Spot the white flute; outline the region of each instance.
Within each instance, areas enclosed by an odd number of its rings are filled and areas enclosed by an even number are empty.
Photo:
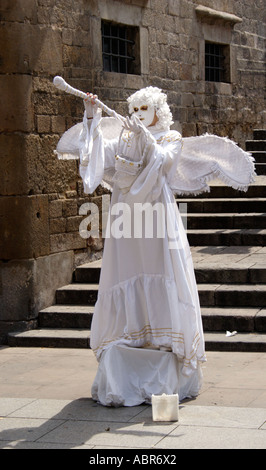
[[[54,83],[55,87],[67,93],[72,94],[83,99],[87,99],[89,98],[87,94],[79,90],[74,88],[67,83],[61,76],[55,76],[53,80],[53,85]],[[98,99],[94,99],[95,103],[99,107],[110,116],[115,118],[121,121],[122,121],[123,124],[126,120],[125,118],[108,107]]]

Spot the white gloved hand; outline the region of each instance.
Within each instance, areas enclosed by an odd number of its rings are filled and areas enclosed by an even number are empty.
[[[146,129],[141,122],[137,116],[133,115],[131,118],[127,117],[124,126],[124,128],[129,131],[133,132],[136,134],[140,134],[138,133],[142,132],[146,133]]]
[[[93,95],[92,93],[87,93],[88,97],[88,99],[85,99],[84,102],[84,106],[86,111],[87,117],[87,118],[91,118],[94,116],[95,110],[97,107],[96,102],[95,104],[95,99],[97,99],[97,95]]]

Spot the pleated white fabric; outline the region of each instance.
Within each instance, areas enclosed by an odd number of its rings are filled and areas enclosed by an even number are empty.
[[[85,112],[83,126],[71,133],[71,150],[68,141],[70,136],[63,136],[57,148],[58,156],[76,157],[78,148],[80,163],[80,170],[85,192],[91,193],[103,182],[113,189],[103,257],[98,297],[94,312],[91,330],[91,345],[99,362],[99,369],[92,393],[102,404],[136,404],[149,399],[151,392],[159,394],[161,381],[158,376],[164,369],[163,381],[167,382],[166,390],[173,394],[182,385],[182,396],[198,393],[201,382],[200,365],[206,361],[202,324],[199,301],[191,253],[181,218],[173,194],[195,194],[208,190],[208,180],[218,177],[234,188],[246,190],[254,178],[254,164],[251,157],[230,140],[208,135],[184,140],[177,131],[159,129],[154,126],[136,136],[133,132],[123,132],[119,139],[120,125],[113,126],[111,118],[102,119],[98,111],[89,127]],[[172,349],[173,354],[165,356],[157,351],[152,351],[153,361],[146,361],[147,352],[140,353],[138,348],[144,348],[148,344]],[[158,374],[153,375],[156,371],[156,360],[158,360]],[[123,345],[131,348],[113,348]],[[139,369],[139,380],[135,381]],[[145,377],[150,379],[143,385]]]

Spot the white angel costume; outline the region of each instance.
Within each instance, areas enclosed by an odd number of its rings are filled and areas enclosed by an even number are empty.
[[[148,87],[129,98],[129,111],[134,112],[134,103],[141,101],[155,106],[158,122],[148,128],[136,125],[133,133],[130,127],[123,131],[121,123],[113,118],[102,118],[100,109],[95,110],[93,120],[88,120],[85,111],[83,123],[73,127],[62,136],[57,148],[59,158],[79,158],[81,175],[86,193],[91,193],[101,184],[108,184],[112,189],[112,194],[108,225],[103,257],[98,296],[93,317],[91,332],[91,346],[99,362],[98,370],[92,389],[92,397],[104,405],[131,406],[145,402],[150,403],[152,394],[178,393],[180,400],[198,395],[201,385],[201,364],[206,360],[200,307],[191,253],[178,208],[174,199],[175,194],[197,194],[209,190],[208,181],[216,177],[236,189],[246,190],[255,177],[253,159],[230,140],[211,135],[183,139],[177,131],[170,130],[171,114],[164,94],[158,88]]]

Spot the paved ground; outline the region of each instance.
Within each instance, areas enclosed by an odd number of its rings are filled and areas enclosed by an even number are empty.
[[[161,423],[152,421],[152,407],[144,405],[130,408],[105,408],[93,402],[90,396],[90,389],[98,366],[91,350],[80,349],[11,348],[2,346],[0,352],[0,449],[105,449],[103,455],[114,449],[135,449],[136,455],[143,449],[159,450],[167,455],[174,449],[213,448],[218,449],[237,448],[266,449],[266,353],[229,353],[207,352],[208,361],[203,369],[204,383],[201,393],[197,399],[185,402],[180,405],[178,422]]]

